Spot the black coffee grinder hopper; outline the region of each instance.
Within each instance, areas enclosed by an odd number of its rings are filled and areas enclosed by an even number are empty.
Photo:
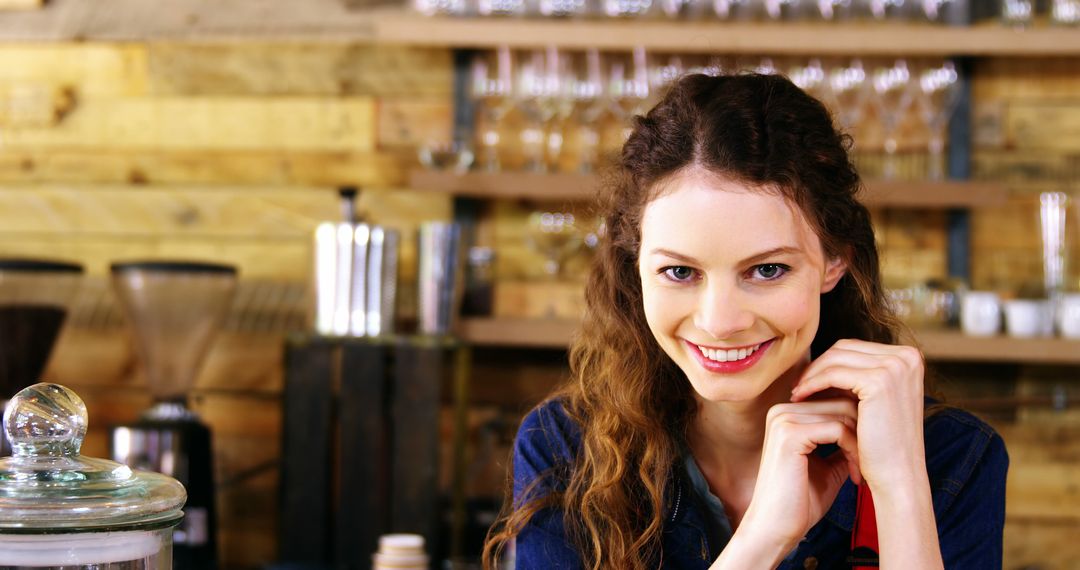
[[[179,570],[204,570],[216,568],[217,560],[213,465],[210,429],[188,407],[187,399],[209,348],[225,317],[235,292],[238,271],[232,266],[204,263],[156,262],[114,263],[111,268],[113,288],[133,329],[136,350],[154,403],[134,424],[112,427],[109,448],[112,459],[139,469],[160,472],[175,478],[186,487],[188,494],[184,520],[174,533],[174,569]]]
[[[0,423],[8,400],[23,388],[41,381],[41,377],[66,318],[67,313],[82,278],[83,267],[77,264],[43,260],[13,259],[0,259]],[[0,438],[0,457],[11,455],[6,438]]]

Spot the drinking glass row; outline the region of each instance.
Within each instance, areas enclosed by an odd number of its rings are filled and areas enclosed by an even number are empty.
[[[738,21],[796,21],[800,20],[841,21],[856,19],[870,19],[882,21],[921,21],[941,23],[950,19],[948,14],[954,5],[957,11],[967,4],[960,0],[674,0],[414,0],[414,9],[423,15],[479,16],[603,17],[620,18],[716,19]]]
[[[960,94],[960,75],[951,60],[750,57],[649,53],[640,47],[629,52],[567,51],[554,48],[518,51],[505,48],[478,53],[471,65],[471,94],[478,108],[475,143],[476,169],[489,172],[503,170],[593,172],[604,154],[618,151],[629,132],[630,118],[651,108],[673,80],[685,74],[700,73],[714,76],[751,71],[782,74],[827,105],[843,130],[855,134],[872,116],[882,136],[885,153],[883,177],[895,177],[901,123],[916,116],[926,131],[929,157],[926,178],[942,179],[947,126]],[[505,160],[511,154],[518,160]]]

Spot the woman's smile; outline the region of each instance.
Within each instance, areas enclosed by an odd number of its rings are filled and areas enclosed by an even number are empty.
[[[724,374],[734,374],[748,369],[761,360],[767,350],[773,343],[774,338],[764,342],[753,345],[736,348],[713,348],[695,344],[689,341],[684,341],[694,355],[698,357],[698,361],[707,371]]]

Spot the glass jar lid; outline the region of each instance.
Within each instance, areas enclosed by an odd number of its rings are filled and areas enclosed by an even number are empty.
[[[176,524],[183,516],[181,509],[186,499],[186,493],[179,481],[161,474],[131,470],[128,466],[109,460],[80,456],[80,448],[87,429],[87,414],[85,404],[74,392],[61,385],[41,383],[23,389],[11,399],[4,415],[5,434],[13,450],[13,456],[0,459],[0,533],[61,533],[164,528]]]

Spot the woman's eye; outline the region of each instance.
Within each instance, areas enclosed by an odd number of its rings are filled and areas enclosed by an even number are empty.
[[[683,282],[691,280],[695,274],[694,270],[685,266],[674,266],[670,267],[664,268],[663,272],[670,280],[678,282]]]
[[[773,280],[778,278],[785,274],[790,269],[786,266],[778,264],[763,264],[754,267],[753,272],[755,276],[765,280]]]

